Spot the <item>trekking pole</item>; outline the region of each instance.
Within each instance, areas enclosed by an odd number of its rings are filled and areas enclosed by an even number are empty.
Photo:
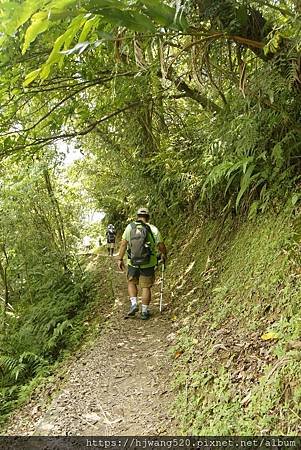
[[[164,278],[165,265],[166,264],[162,263],[161,274],[161,278],[160,295],[160,313],[162,313],[163,297]]]

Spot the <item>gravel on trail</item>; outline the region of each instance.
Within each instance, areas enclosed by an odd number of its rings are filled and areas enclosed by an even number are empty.
[[[159,279],[153,290],[153,298],[151,306],[152,318],[142,321],[138,312],[135,317],[125,320],[125,314],[130,306],[126,289],[126,278],[124,273],[117,271],[114,260],[107,267],[111,271],[114,282],[115,303],[99,336],[91,346],[79,352],[79,358],[73,357],[66,371],[62,388],[55,395],[50,405],[45,404],[45,398],[34,398],[12,416],[5,431],[5,435],[41,435],[45,436],[72,435],[93,436],[176,435],[176,422],[170,410],[175,394],[171,389],[172,359],[170,351],[170,341],[171,325],[168,308],[160,315],[159,308]]]

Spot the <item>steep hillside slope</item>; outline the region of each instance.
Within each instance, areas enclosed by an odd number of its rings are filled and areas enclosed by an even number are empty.
[[[181,419],[182,432],[201,435],[220,434],[300,434],[301,364],[301,339],[300,290],[301,285],[300,254],[300,218],[292,217],[287,210],[259,218],[256,222],[238,222],[229,216],[223,219],[209,220],[195,218],[178,230],[181,237],[173,253],[168,271],[169,291],[174,307],[173,326],[175,330],[174,356],[176,361],[175,384],[179,390],[176,406],[177,414]]]

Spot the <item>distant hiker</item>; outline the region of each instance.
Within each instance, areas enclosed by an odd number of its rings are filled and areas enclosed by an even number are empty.
[[[83,239],[83,246],[85,250],[86,251],[90,251],[92,248],[92,240],[90,236],[85,236]]]
[[[108,255],[109,255],[113,256],[114,252],[116,235],[115,229],[114,225],[110,224],[109,224],[107,228],[106,237],[107,241],[107,245]]]
[[[125,267],[123,259],[126,251],[128,255],[128,270],[127,274],[128,284],[128,291],[130,298],[131,306],[127,316],[134,316],[138,309],[137,296],[138,292],[139,278],[142,291],[142,308],[141,317],[144,321],[150,317],[149,306],[151,299],[151,289],[155,280],[155,267],[157,264],[157,250],[159,250],[162,261],[166,262],[167,251],[159,231],[155,226],[148,223],[149,219],[149,211],[145,208],[140,208],[137,212],[137,220],[127,225],[122,236],[118,259],[118,268],[123,271]]]

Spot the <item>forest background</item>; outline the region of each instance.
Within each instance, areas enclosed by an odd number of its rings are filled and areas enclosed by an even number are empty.
[[[300,337],[300,320],[295,316],[298,310],[300,213],[301,115],[300,0],[180,0],[160,2],[153,0],[32,0],[18,1],[0,0],[0,94],[1,98],[0,121],[1,186],[0,271],[1,294],[0,413],[3,418],[26,397],[39,378],[49,373],[54,364],[77,345],[85,332],[83,322],[93,309],[93,276],[85,271],[78,254],[78,245],[85,231],[84,216],[93,209],[105,211],[107,224],[112,221],[120,232],[137,207],[148,205],[156,221],[179,251],[187,229],[196,231],[202,223],[212,232],[213,223],[219,225],[216,232],[204,240],[204,254],[194,277],[202,273],[206,277],[225,237],[225,230],[249,230],[241,235],[241,252],[255,247],[249,236],[277,224],[274,242],[269,233],[257,245],[266,249],[260,260],[263,265],[268,251],[262,243],[268,242],[284,254],[278,272],[266,280],[266,299],[276,289],[285,290],[281,313],[290,307],[286,324],[288,332],[282,346]],[[299,370],[294,359],[288,373],[292,384],[282,400],[297,424],[299,412],[296,408],[301,395],[301,390],[296,381]],[[84,157],[66,169],[61,149],[62,141],[81,152]],[[194,426],[197,433],[204,418],[196,415],[197,403],[185,414],[183,428]],[[210,382],[203,373],[196,381],[187,374],[178,381],[181,388],[190,380],[192,389]],[[293,298],[283,278],[289,273],[294,275]],[[248,420],[240,426],[252,431],[254,408],[251,404]],[[231,430],[229,417],[240,413],[229,409],[223,432]],[[215,290],[220,302],[229,293],[229,289]],[[188,331],[184,328],[184,340],[191,351],[196,342],[186,340]],[[261,411],[262,417],[274,402],[274,395]],[[289,431],[280,419],[273,429]],[[244,261],[236,257],[244,273]],[[189,257],[182,263],[189,267]]]

